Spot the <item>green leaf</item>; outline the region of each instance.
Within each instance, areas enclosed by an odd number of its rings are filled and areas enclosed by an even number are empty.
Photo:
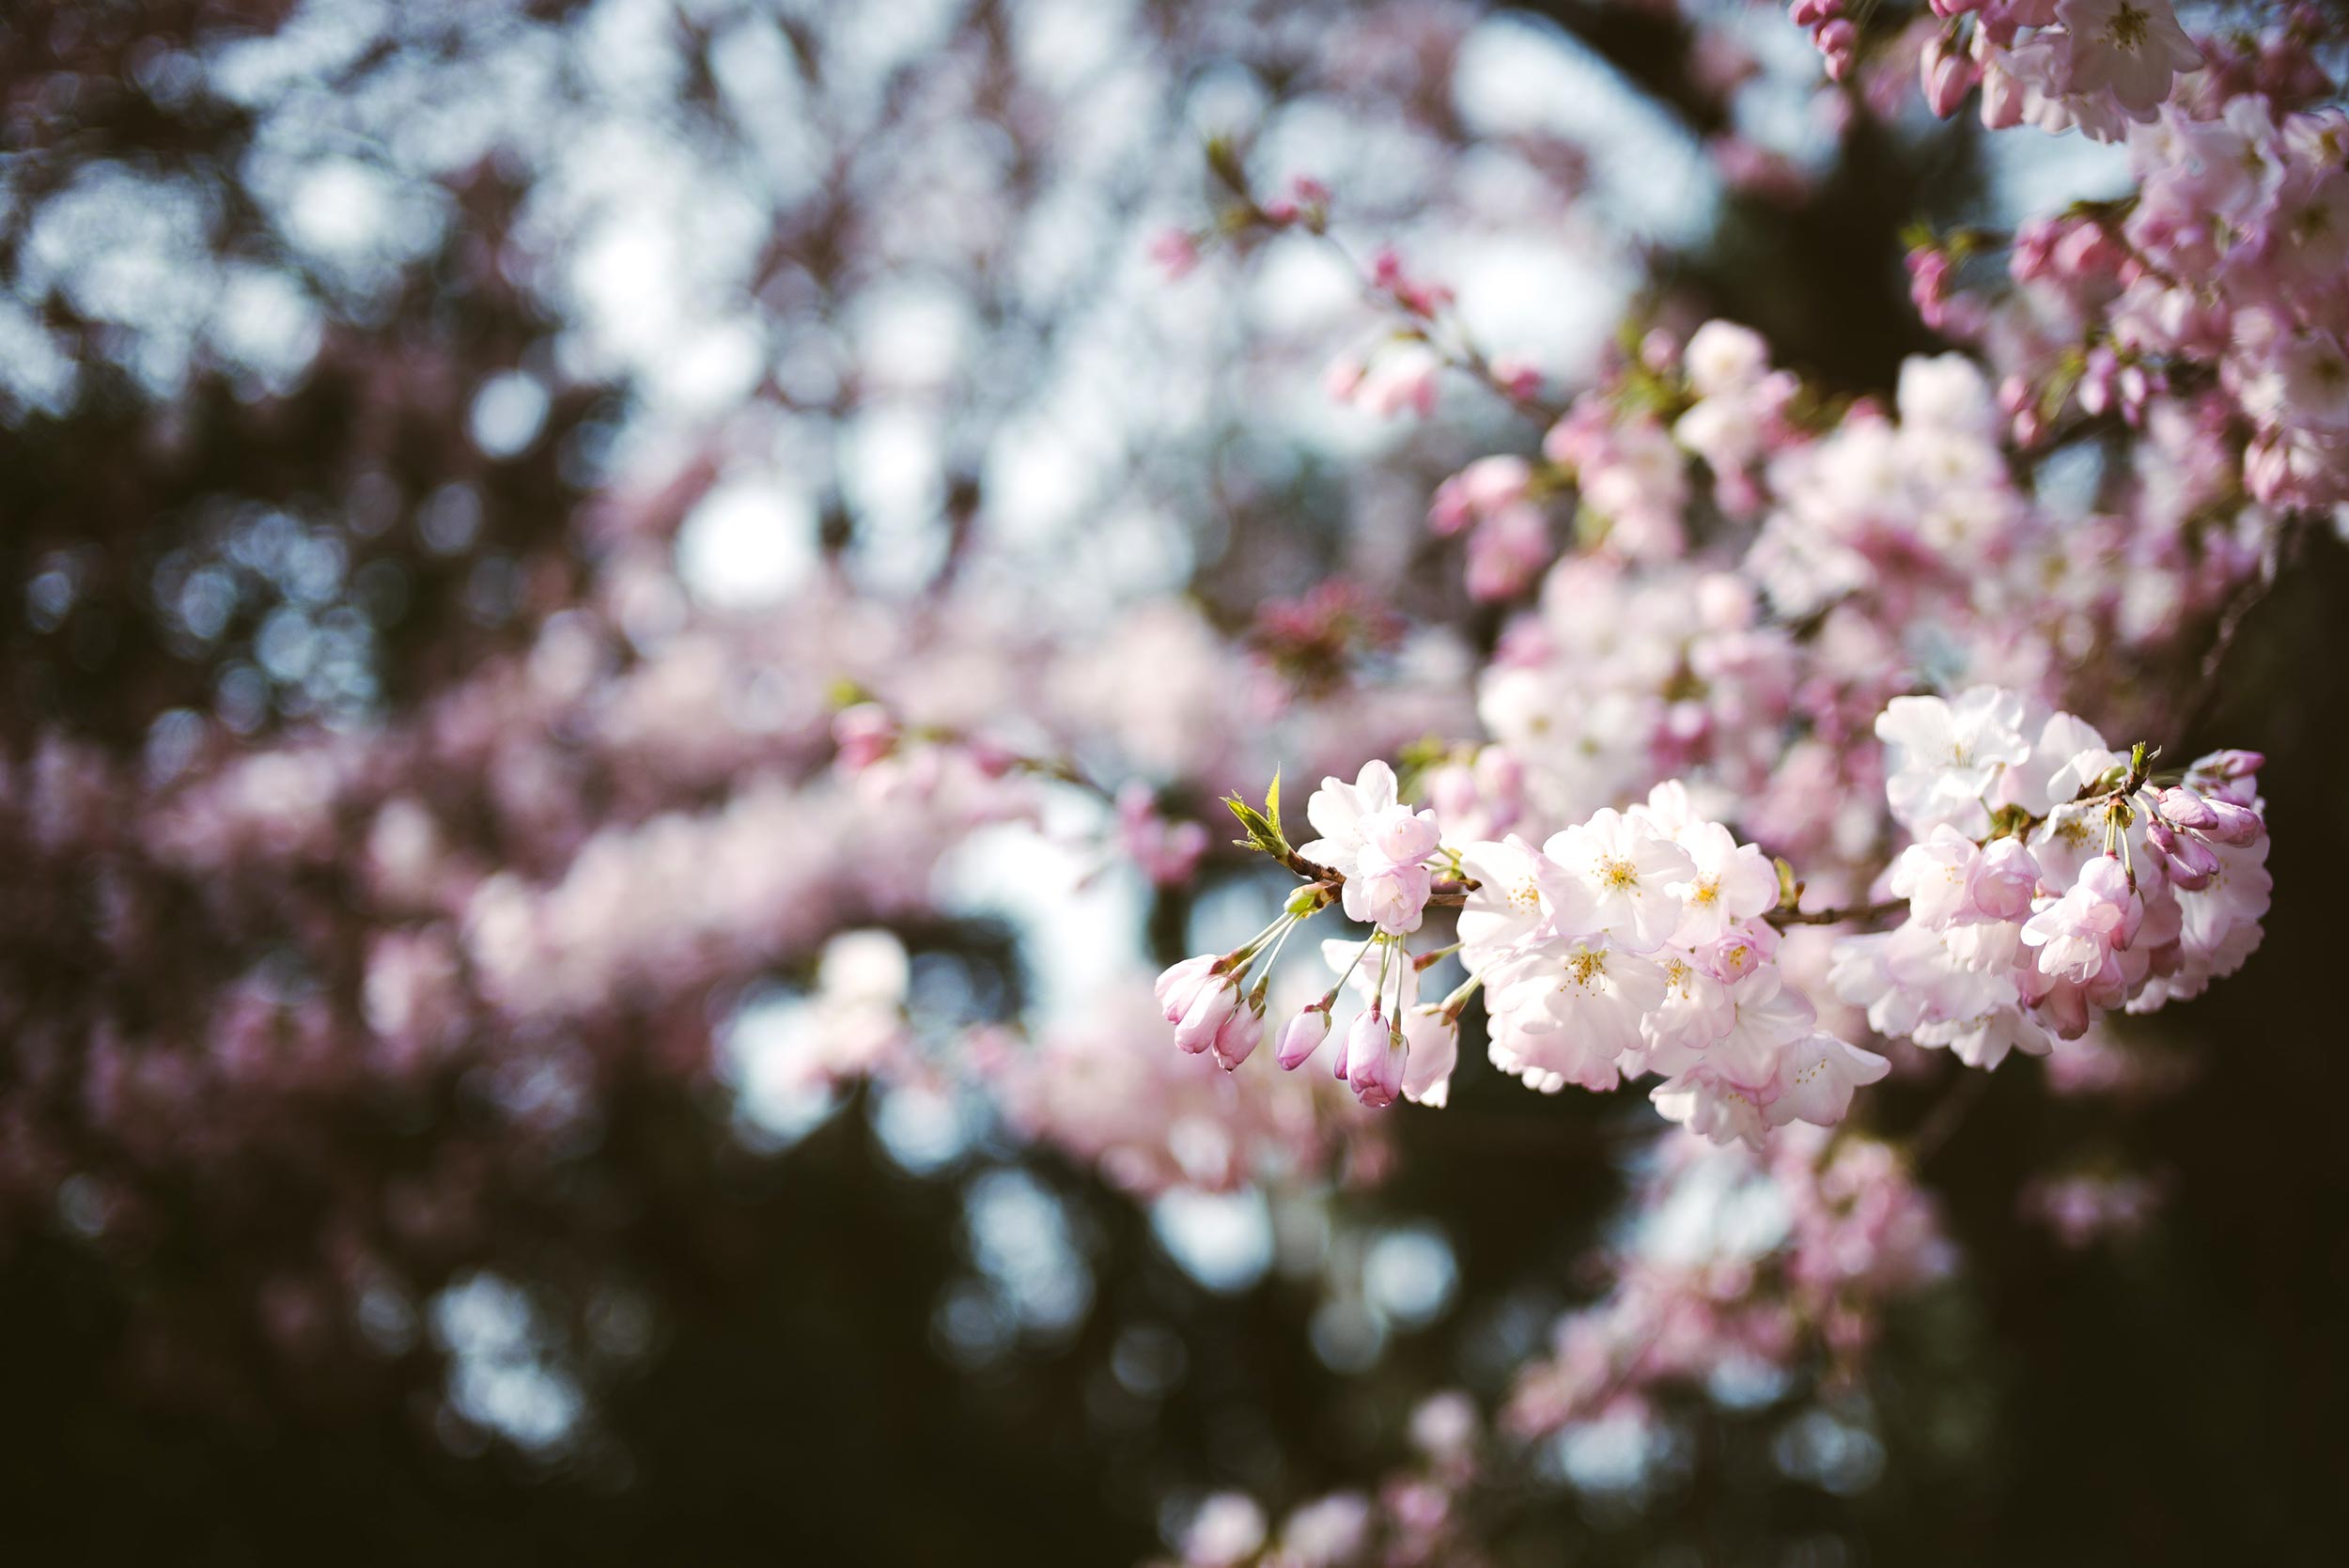
[[[1281,774],[1277,767],[1266,799],[1266,812],[1274,832],[1285,846],[1285,831],[1282,817],[1280,800],[1281,794]]]
[[[1283,842],[1264,815],[1235,794],[1226,798],[1224,803],[1246,830],[1254,847],[1277,859],[1283,859],[1287,852]]]

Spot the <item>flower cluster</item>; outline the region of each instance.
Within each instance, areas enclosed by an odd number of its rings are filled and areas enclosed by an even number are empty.
[[[2342,166],[2349,122],[2339,108],[2290,115],[2259,96],[2233,98],[2217,117],[2193,118],[2178,113],[2131,133],[2130,147],[2142,192],[2119,230],[2126,250],[2112,256],[2113,279],[2122,287],[2109,310],[2112,347],[2131,363],[2170,359],[2217,365],[2222,388],[2255,430],[2242,470],[2248,489],[2271,505],[2330,505],[2349,499],[2349,365],[2342,336],[2349,329],[2349,297],[2340,286],[2349,253],[2349,170]]]
[[[2095,140],[2118,141],[2131,122],[2150,120],[2170,96],[2177,79],[2203,69],[2203,52],[2180,24],[2170,0],[1931,0],[1936,22],[1916,47],[1917,80],[1933,113],[1945,117],[1955,113],[1977,85],[1983,89],[1982,122],[1994,131],[2030,123],[2053,133],[2076,128]],[[1793,0],[1790,17],[1810,31],[1831,81],[1850,76],[1864,43],[1857,16],[1865,9],[1838,0]]]
[[[1854,1088],[1884,1076],[1886,1062],[1818,1030],[1816,1008],[1785,980],[1774,959],[1779,932],[1766,918],[1783,902],[1780,873],[1755,846],[1739,844],[1726,827],[1696,815],[1681,784],[1667,782],[1626,812],[1605,808],[1535,847],[1518,838],[1467,847],[1461,864],[1476,881],[1460,919],[1463,961],[1486,987],[1494,1064],[1547,1093],[1572,1082],[1599,1091],[1645,1073],[1662,1078],[1651,1096],[1663,1115],[1716,1141],[1760,1141],[1766,1129],[1797,1120],[1830,1126],[1846,1112]]]
[[[1260,846],[1308,870],[1315,879],[1268,927],[1230,954],[1195,955],[1167,969],[1157,982],[1157,995],[1180,1048],[1191,1053],[1210,1052],[1228,1069],[1237,1067],[1262,1043],[1272,959],[1297,926],[1336,896],[1349,917],[1376,927],[1369,939],[1332,955],[1341,977],[1320,1000],[1308,1004],[1284,1027],[1277,1054],[1283,1068],[1294,1069],[1312,1056],[1330,1033],[1339,993],[1357,979],[1367,988],[1363,1008],[1345,1036],[1334,1067],[1366,1106],[1384,1107],[1399,1096],[1441,1105],[1456,1052],[1461,997],[1424,1006],[1416,1003],[1418,966],[1400,939],[1418,930],[1438,886],[1434,871],[1440,835],[1434,813],[1400,804],[1395,773],[1385,762],[1365,765],[1354,784],[1330,778],[1309,801],[1308,817],[1321,836],[1292,851],[1280,834],[1276,792],[1269,818],[1239,807]],[[1252,989],[1248,980],[1261,956],[1265,963]],[[1375,949],[1380,956],[1374,970],[1362,963]],[[1455,904],[1460,894],[1453,882],[1446,895]]]
[[[1910,262],[1921,307],[1944,333],[1982,344],[2003,374],[1999,397],[2025,443],[2046,441],[2067,407],[2091,420],[2113,412],[2190,458],[2162,489],[2190,508],[2232,501],[2231,487],[2207,482],[2232,467],[2251,497],[2270,506],[2330,507],[2349,499],[2349,375],[2342,346],[2349,307],[2338,282],[2349,251],[2349,172],[2342,169],[2343,113],[2311,53],[2307,15],[2238,61],[2211,51],[2218,70],[2197,70],[2189,93],[2171,75],[2204,64],[2163,0],[2067,0],[2061,7],[1982,6],[1972,19],[1971,53],[1961,53],[1962,19],[1923,53],[1928,100],[1950,113],[1978,67],[1987,124],[2070,128],[2127,146],[2137,187],[2126,195],[2025,223],[2011,238],[2004,296],[1952,291],[1967,258],[2000,241],[1973,230],[1917,248]],[[2017,25],[2061,21],[2015,41]]]
[[[1778,962],[1781,925],[1825,924],[1906,908],[1894,930],[1846,938],[1834,950],[1828,980],[1875,1029],[1989,1068],[2014,1049],[2042,1055],[2111,1010],[2148,1011],[2235,970],[2257,943],[2269,888],[2256,754],[2218,752],[2172,778],[2155,773],[2148,747],[2115,753],[2083,721],[1999,688],[1977,687],[1954,698],[1896,697],[1876,720],[1890,814],[1914,838],[1882,877],[1892,900],[1875,909],[1802,911],[1793,871],[1696,809],[1685,784],[1668,780],[1626,811],[1605,806],[1535,846],[1520,835],[1447,842],[1437,812],[1402,803],[1393,768],[1374,760],[1351,783],[1328,777],[1307,808],[1319,837],[1291,849],[1279,824],[1277,785],[1265,813],[1233,802],[1254,845],[1307,879],[1278,918],[1237,950],[1186,958],[1160,975],[1157,996],[1179,1047],[1236,1069],[1262,1042],[1270,970],[1290,932],[1333,901],[1372,935],[1324,945],[1341,982],[1284,1025],[1276,1055],[1284,1070],[1301,1066],[1331,1034],[1337,996],[1352,982],[1362,1002],[1331,1064],[1366,1106],[1446,1102],[1464,1002],[1483,991],[1494,1065],[1546,1094],[1574,1083],[1597,1092],[1648,1075],[1661,1114],[1713,1141],[1760,1144],[1772,1127],[1840,1123],[1857,1088],[1884,1077],[1889,1062],[1820,1028],[1818,1007]],[[1437,899],[1459,908],[1455,947],[1414,957],[1406,944]],[[1439,1002],[1418,1001],[1420,970],[1455,948],[1470,979]],[[1446,791],[1476,795],[1473,767],[1446,763]]]
[[[1393,769],[1374,760],[1353,783],[1326,778],[1307,812],[1320,837],[1291,850],[1272,816],[1239,808],[1260,844],[1309,879],[1280,918],[1238,950],[1184,959],[1160,976],[1157,992],[1178,1046],[1237,1068],[1262,1040],[1268,972],[1248,985],[1259,956],[1267,971],[1291,930],[1333,900],[1375,930],[1366,940],[1327,946],[1342,981],[1285,1025],[1277,1054],[1283,1068],[1301,1066],[1330,1034],[1337,995],[1355,977],[1364,997],[1332,1065],[1366,1105],[1444,1103],[1456,1060],[1462,1006],[1480,988],[1486,993],[1495,1065],[1547,1093],[1572,1081],[1598,1091],[1647,1072],[1663,1079],[1653,1096],[1663,1114],[1716,1140],[1759,1140],[1766,1128],[1799,1119],[1828,1126],[1845,1113],[1854,1087],[1883,1076],[1885,1061],[1816,1030],[1817,1011],[1771,961],[1779,935],[1766,918],[1792,894],[1762,851],[1695,814],[1682,786],[1667,783],[1628,813],[1605,808],[1536,847],[1517,837],[1444,846],[1435,814],[1399,803]],[[1437,954],[1415,958],[1404,945],[1438,893],[1460,908],[1457,950],[1470,978],[1441,1002],[1418,1002],[1418,972]]]
[[[1919,696],[1893,701],[1875,726],[1891,752],[1886,790],[1895,817],[1917,837],[1890,869],[1888,891],[1907,902],[1909,918],[1892,932],[1846,938],[1836,950],[1831,983],[1882,1033],[1949,1050],[1972,1066],[1992,1067],[2012,1050],[2045,1055],[2055,1038],[2077,1039],[2106,1011],[2147,1012],[2235,970],[2257,944],[2270,888],[2256,754],[2214,753],[2166,784],[2144,747],[2116,753],[2079,718],[2033,706],[2016,693],[1977,687],[1952,700]]]

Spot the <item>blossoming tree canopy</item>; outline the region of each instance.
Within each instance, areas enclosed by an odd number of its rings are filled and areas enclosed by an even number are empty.
[[[1892,900],[1862,909],[1804,909],[1788,868],[1695,811],[1687,785],[1670,779],[1625,812],[1607,807],[1533,845],[1522,836],[1448,843],[1439,814],[1397,804],[1394,769],[1375,760],[1351,783],[1327,778],[1307,809],[1319,838],[1290,847],[1274,794],[1263,814],[1234,802],[1253,844],[1306,882],[1275,922],[1232,952],[1186,958],[1161,974],[1156,991],[1178,1047],[1236,1069],[1261,1043],[1269,967],[1293,930],[1334,902],[1373,931],[1358,944],[1331,944],[1342,980],[1283,1026],[1277,1060],[1294,1071],[1318,1051],[1346,978],[1372,976],[1330,1066],[1366,1106],[1445,1103],[1469,997],[1485,992],[1494,1065],[1547,1093],[1571,1082],[1600,1092],[1648,1074],[1660,1113],[1713,1140],[1752,1142],[1795,1120],[1832,1126],[1847,1114],[1856,1089],[1886,1075],[1885,1058],[1818,1029],[1818,1009],[1777,962],[1781,927],[1906,914],[1890,931],[1846,937],[1831,950],[1828,983],[1882,1035],[1948,1049],[1971,1067],[1993,1068],[2013,1049],[2042,1055],[2108,1010],[2150,1011],[2237,969],[2256,944],[2270,889],[2254,753],[2214,753],[2164,783],[2144,744],[2117,754],[2076,716],[2034,707],[2021,693],[1979,686],[1954,698],[1896,697],[1877,719],[1891,817],[1917,836],[1881,877]],[[1438,900],[1459,908],[1455,944],[1414,957],[1407,942]],[[1416,1002],[1418,972],[1455,950],[1470,978],[1439,1002]]]

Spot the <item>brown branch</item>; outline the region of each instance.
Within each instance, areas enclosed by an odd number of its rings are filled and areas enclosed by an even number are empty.
[[[1880,920],[1907,908],[1907,900],[1895,898],[1864,905],[1830,908],[1808,911],[1784,908],[1770,910],[1764,918],[1770,924],[1781,928],[1792,925],[1829,925],[1849,922]]]

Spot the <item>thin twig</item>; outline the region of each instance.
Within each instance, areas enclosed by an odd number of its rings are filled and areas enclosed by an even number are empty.
[[[1809,911],[1784,908],[1770,910],[1764,918],[1770,924],[1781,928],[1791,925],[1829,925],[1849,922],[1880,920],[1906,908],[1909,901],[1896,898],[1860,906],[1835,907]]]

